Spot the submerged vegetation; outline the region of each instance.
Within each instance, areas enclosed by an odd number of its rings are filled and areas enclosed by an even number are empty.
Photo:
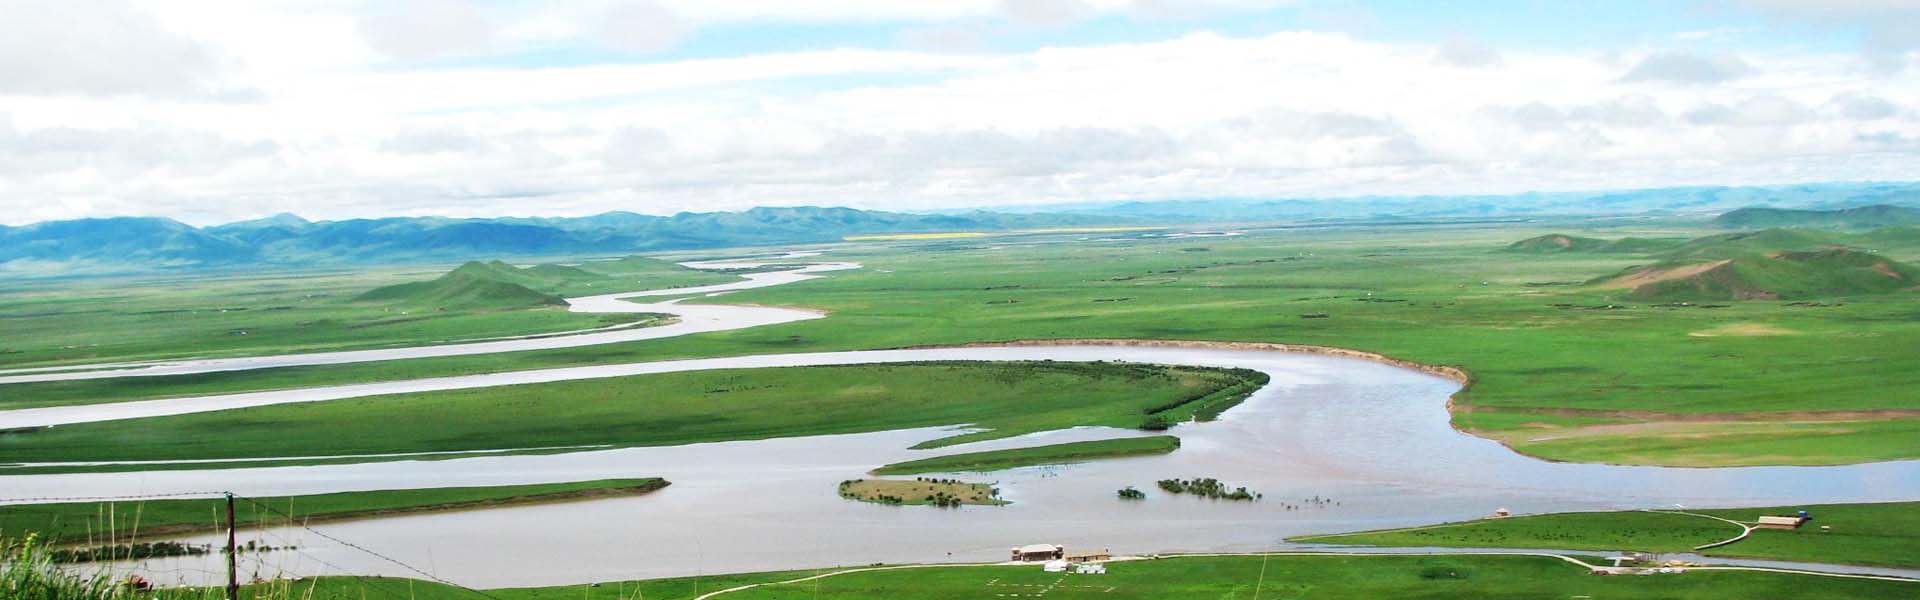
[[[1240,501],[1250,501],[1259,500],[1263,495],[1250,491],[1243,486],[1230,488],[1228,484],[1213,478],[1199,478],[1190,480],[1174,479],[1165,479],[1155,482],[1159,488],[1173,494],[1186,494],[1209,499]]]

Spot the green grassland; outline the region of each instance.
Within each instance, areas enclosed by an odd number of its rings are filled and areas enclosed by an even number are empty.
[[[1071,575],[1044,572],[1036,567],[944,567],[861,572],[796,583],[763,586],[724,596],[727,600],[788,599],[880,600],[909,598],[919,600],[970,599],[1010,593],[1032,594],[1044,590],[1046,598],[1076,599],[1255,598],[1310,598],[1318,599],[1433,598],[1833,598],[1896,597],[1914,593],[1916,584],[1763,573],[1700,572],[1654,577],[1595,577],[1582,568],[1551,557],[1515,556],[1410,556],[1406,557],[1296,556],[1238,556],[1177,558],[1111,563],[1106,575]]]
[[[589,263],[595,271],[549,264],[522,269],[501,263],[471,263],[440,276],[441,267],[386,267],[363,272],[306,272],[24,282],[0,288],[0,367],[13,368],[81,363],[277,354],[412,345],[567,331],[654,320],[656,316],[640,314],[591,315],[566,312],[561,296],[731,282],[737,276],[692,270],[658,259],[632,257]]]
[[[544,587],[486,589],[483,596],[471,590],[428,581],[402,578],[330,576],[243,586],[241,599],[248,600],[474,600],[489,597],[495,600],[690,600],[706,593],[748,584],[782,581],[818,574],[827,571],[788,571],[744,574],[726,574]],[[196,590],[173,590],[158,595],[159,600],[190,600],[205,597]]]
[[[1242,371],[1110,363],[1034,362],[987,363],[955,362],[704,371],[381,396],[261,407],[155,418],[78,424],[0,435],[0,457],[21,462],[271,458],[599,445],[646,446],[967,424],[984,429],[922,443],[929,447],[1084,425],[1135,427],[1157,410],[1242,383]]]
[[[1331,544],[1420,547],[1537,548],[1616,551],[1679,552],[1737,536],[1742,528],[1722,521],[1671,512],[1622,511],[1618,512],[1559,513],[1472,521],[1426,527],[1345,534],[1299,537],[1290,541]],[[1920,502],[1820,505],[1757,508],[1686,510],[1752,524],[1760,515],[1791,515],[1806,509],[1816,518],[1806,526],[1792,530],[1757,529],[1748,539],[1700,552],[1712,556],[1920,568],[1920,559],[1911,552],[1920,542]]]
[[[235,520],[242,525],[278,526],[294,522],[315,522],[433,511],[474,509],[497,506],[642,494],[668,485],[657,477],[543,484],[366,491],[308,495],[247,498],[235,502]],[[81,502],[0,506],[0,537],[23,537],[27,532],[38,533],[43,540],[116,542],[224,528],[225,498],[202,499],[161,499],[112,503]]]
[[[1080,462],[1099,459],[1171,453],[1180,447],[1179,438],[1172,436],[1152,436],[1148,437],[1077,442],[1022,448],[957,454],[891,464],[872,470],[874,475],[905,475],[948,472],[985,472],[1029,466]]]
[[[782,581],[817,574],[825,571],[793,571],[744,574],[728,574],[544,587],[490,589],[480,593],[470,589],[419,579],[354,576],[326,576],[241,585],[239,597],[243,600],[474,600],[480,598],[502,600],[690,600],[703,594],[747,584]],[[168,588],[145,593],[132,593],[112,584],[103,587],[123,592],[118,595],[98,594],[55,597],[94,600],[217,600],[226,598],[222,588]]]
[[[1562,460],[1702,466],[1753,464],[1825,464],[1919,458],[1920,395],[1897,393],[1920,384],[1920,294],[1909,289],[1804,300],[1734,300],[1702,304],[1636,300],[1626,291],[1586,283],[1635,267],[1678,258],[1817,248],[1838,242],[1909,264],[1920,259],[1920,228],[1857,233],[1802,231],[1724,234],[1652,252],[1512,252],[1513,242],[1554,232],[1597,239],[1700,237],[1708,231],[1651,223],[1568,222],[1523,226],[1428,226],[1273,230],[1233,238],[1167,239],[1122,233],[922,241],[834,246],[831,259],[861,261],[866,267],[799,284],[738,292],[726,301],[829,310],[829,318],[778,326],[589,348],[245,372],[6,386],[0,407],[144,398],[590,364],[710,356],[876,348],[1031,339],[1122,338],[1303,343],[1355,348],[1428,364],[1460,366],[1473,374],[1474,384],[1455,399],[1455,425],[1533,455]]]
[[[329,576],[242,586],[240,598],[251,600],[465,600],[484,597],[500,600],[687,600],[714,592],[752,584],[761,586],[716,596],[716,600],[777,599],[800,600],[932,600],[990,598],[998,594],[1034,594],[1044,590],[1047,598],[1121,600],[1179,598],[1304,598],[1308,599],[1443,598],[1498,599],[1573,598],[1709,600],[1763,598],[1834,599],[1911,597],[1920,583],[1777,573],[1693,570],[1679,575],[1599,577],[1557,558],[1532,556],[1349,556],[1250,555],[1169,558],[1111,563],[1106,575],[1072,575],[1044,572],[1036,566],[935,566],[832,574],[834,569],[703,576],[544,587],[473,590],[407,578]],[[192,600],[219,597],[216,589],[169,589],[150,594],[156,600]]]
[[[1629,237],[1611,240],[1561,234],[1546,234],[1514,242],[1506,247],[1509,252],[1522,253],[1567,253],[1590,252],[1617,253],[1645,253],[1662,251],[1685,243],[1685,238],[1639,238]]]

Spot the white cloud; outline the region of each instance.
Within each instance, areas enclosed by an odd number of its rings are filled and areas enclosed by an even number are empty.
[[[910,49],[940,52],[969,52],[981,50],[985,45],[990,32],[988,28],[978,23],[962,23],[958,24],[946,24],[906,29],[896,35],[896,40],[902,45]]]
[[[1687,111],[1684,117],[1690,123],[1701,125],[1722,125],[1756,127],[1775,127],[1796,125],[1815,119],[1815,112],[1805,105],[1776,95],[1769,94],[1751,97],[1731,106],[1717,103],[1707,103]]]
[[[686,32],[687,26],[678,15],[652,2],[631,2],[615,8],[605,16],[599,31],[602,43],[611,47],[634,52],[657,52],[673,46]]]
[[[1159,41],[988,52],[963,36],[911,45],[940,52],[852,48],[757,53],[717,58],[542,67],[464,59],[458,67],[389,64],[353,15],[258,4],[168,10],[162,2],[150,29],[194,43],[207,58],[199,89],[258,88],[259,102],[209,103],[204,92],[0,92],[0,222],[108,213],[177,214],[207,221],[291,210],[316,218],[401,214],[581,214],[615,209],[660,212],[808,203],[903,209],[1073,200],[1177,197],[1489,192],[1698,183],[1737,184],[1811,179],[1912,178],[1920,122],[1920,78],[1866,75],[1854,55],[1789,48],[1743,51],[1742,57],[1677,53],[1692,63],[1675,69],[1641,50],[1616,60],[1598,52],[1506,47],[1488,60],[1430,45],[1375,42],[1335,33],[1296,30],[1242,38],[1202,32]],[[684,33],[738,19],[889,20],[991,35],[1008,24],[995,3],[822,3],[823,16],[791,15],[798,3],[654,1],[685,29],[619,28],[614,13],[640,5],[611,2],[572,4],[551,13],[487,3],[474,10],[494,27],[485,39],[453,37],[399,52],[411,56],[490,55],[507,48],[595,48],[625,37],[645,51]],[[1086,0],[1092,14],[1141,18],[1134,2]],[[1676,81],[1718,81],[1719,85],[1664,85]]]
[[[1021,25],[1044,27],[1056,27],[1071,24],[1089,18],[1095,14],[1095,8],[1080,0],[999,0],[995,11],[1001,16]]]
[[[1432,61],[1436,64],[1464,67],[1483,67],[1497,65],[1501,59],[1498,50],[1475,39],[1457,36],[1447,40],[1436,51]]]
[[[489,49],[495,41],[498,26],[474,5],[463,0],[401,0],[386,7],[388,11],[362,18],[358,24],[359,32],[373,48],[399,60],[419,60],[479,52]]]
[[[0,0],[0,69],[0,94],[47,94],[122,95],[201,99],[254,99],[255,93],[227,85],[223,58],[198,41],[164,27],[151,14],[117,0],[76,0],[69,2],[44,2],[32,0]]]
[[[1654,81],[1689,84],[1715,84],[1748,77],[1756,73],[1756,69],[1739,57],[1729,54],[1718,54],[1704,55],[1682,50],[1670,50],[1651,54],[1644,57],[1623,76],[1621,80],[1631,82]]]
[[[1864,32],[1861,51],[1869,66],[1881,74],[1896,74],[1907,70],[1913,61],[1912,52],[1920,47],[1920,3],[1909,0],[1736,0],[1737,3],[1784,20],[1808,23],[1824,26],[1856,29]]]
[[[1892,118],[1899,113],[1899,108],[1891,102],[1883,98],[1870,94],[1858,92],[1845,92],[1834,97],[1832,101],[1846,118],[1861,120],[1875,120]]]

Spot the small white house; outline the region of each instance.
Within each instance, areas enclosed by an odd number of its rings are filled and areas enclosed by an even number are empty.
[[[1080,563],[1075,566],[1075,573],[1080,574],[1105,574],[1107,571],[1105,564],[1093,563]]]
[[[1042,565],[1045,572],[1066,572],[1069,567],[1069,563],[1062,559],[1049,560]]]

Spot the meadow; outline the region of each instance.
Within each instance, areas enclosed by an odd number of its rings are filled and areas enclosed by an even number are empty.
[[[1354,348],[1428,364],[1460,366],[1473,374],[1472,386],[1455,397],[1455,426],[1543,458],[1572,461],[1672,465],[1835,464],[1920,457],[1920,395],[1907,393],[1920,379],[1920,294],[1908,291],[1802,300],[1646,301],[1589,282],[1662,260],[1669,243],[1627,252],[1526,253],[1506,249],[1516,241],[1555,231],[1611,240],[1627,236],[1679,240],[1723,232],[1684,222],[1594,220],[1531,224],[1273,229],[1237,237],[1168,239],[1132,233],[1082,234],[851,244],[829,247],[831,259],[861,261],[866,267],[805,283],[733,293],[725,301],[823,309],[830,318],[779,326],[590,348],[246,372],[5,386],[0,405],[11,407],[173,396],[589,364],[764,353],[861,349],[1032,339],[1128,338],[1302,343]],[[1911,261],[1920,258],[1920,237],[1907,230],[1845,238],[1882,256]]]
[[[1544,548],[1609,551],[1686,552],[1694,547],[1731,538],[1740,533],[1740,527],[1712,519],[1666,512],[1624,511],[1533,515],[1385,531],[1302,537],[1290,541],[1323,544],[1421,547]],[[1903,502],[1686,510],[1752,524],[1760,515],[1790,515],[1808,509],[1815,519],[1797,530],[1756,529],[1748,539],[1699,552],[1711,556],[1920,568],[1920,558],[1911,551],[1920,544],[1920,502]]]
[[[599,445],[651,446],[968,424],[982,431],[962,432],[921,444],[930,447],[1085,425],[1136,427],[1169,404],[1239,385],[1244,373],[1230,370],[1107,363],[1009,362],[1005,363],[939,362],[692,372],[367,397],[323,402],[289,404],[155,418],[76,424],[0,435],[0,456],[20,462],[227,459],[437,452]],[[164,464],[142,464],[127,469],[172,468]]]
[[[1126,438],[1057,444],[1011,449],[956,454],[891,464],[874,469],[872,475],[908,475],[926,473],[961,472],[984,472],[1039,465],[1063,464],[1090,460],[1171,453],[1180,447],[1179,438],[1172,436],[1152,436],[1139,438]]]
[[[1179,598],[1305,598],[1318,599],[1429,598],[1516,599],[1584,597],[1710,600],[1760,598],[1895,598],[1913,595],[1916,583],[1775,573],[1693,570],[1683,574],[1599,577],[1557,558],[1532,556],[1239,556],[1182,557],[1111,563],[1107,575],[1073,575],[1043,572],[1038,566],[936,566],[850,573],[791,583],[778,583],[834,573],[826,570],[720,575],[530,588],[472,590],[415,579],[330,576],[243,586],[240,597],[249,600],[464,600],[483,597],[498,600],[690,600],[712,592],[758,583],[762,586],[716,596],[716,600],[758,599],[923,600],[970,599],[1006,594],[1043,594],[1050,598],[1098,598],[1108,600]],[[142,600],[199,600],[219,597],[219,590],[187,588],[136,595]],[[132,600],[135,594],[54,596],[52,600]]]
[[[469,288],[430,298],[398,286],[421,285],[447,271],[447,265],[375,266],[359,270],[319,270],[280,272],[215,272],[210,274],[9,282],[0,287],[0,368],[21,368],[88,363],[278,354],[407,346],[570,331],[657,320],[658,316],[642,314],[577,314],[553,303],[513,303],[487,297],[489,290]],[[586,272],[549,265],[529,269],[505,284],[534,286],[543,294],[577,295],[727,282],[737,278],[726,274],[700,272],[648,259],[594,261],[610,273]],[[368,296],[369,291],[389,288],[402,293]]]
[[[1253,598],[1373,599],[1378,598],[1654,598],[1671,599],[1752,598],[1841,598],[1896,597],[1913,593],[1917,584],[1767,573],[1704,572],[1642,577],[1601,577],[1556,558],[1531,556],[1328,556],[1271,556],[1184,557],[1109,563],[1107,575],[1048,574],[1035,567],[947,567],[860,572],[798,583],[767,585],[720,597],[728,600],[791,599],[875,600],[905,598],[920,600],[968,599],[1015,593],[1070,599]]]

